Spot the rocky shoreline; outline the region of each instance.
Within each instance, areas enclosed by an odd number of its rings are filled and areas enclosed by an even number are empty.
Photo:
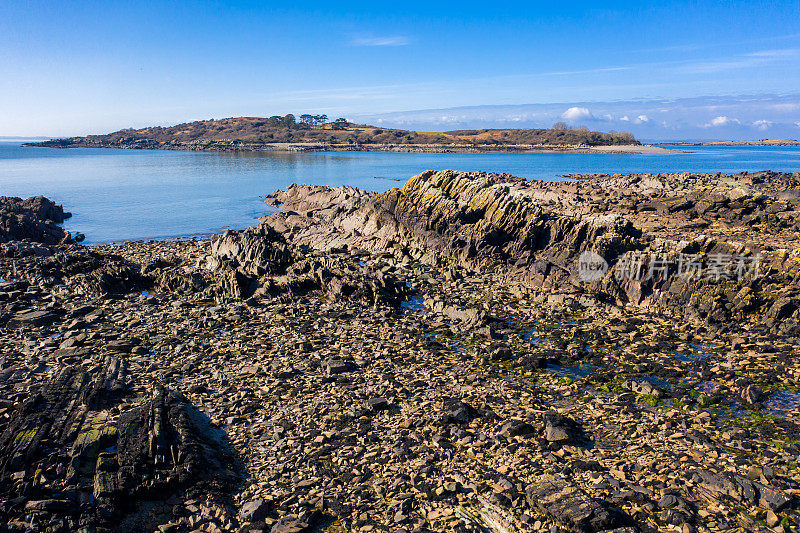
[[[800,141],[793,139],[763,139],[759,140],[742,140],[695,142],[679,142],[673,144],[685,146],[763,146],[786,147],[793,147],[800,146]]]
[[[8,223],[0,224],[0,501],[0,521],[10,531],[578,531],[796,531],[800,525],[800,343],[800,174],[663,174],[575,176],[570,182],[537,182],[500,174],[428,171],[385,193],[369,193],[349,187],[292,186],[266,198],[282,210],[246,230],[190,241],[144,241],[87,248],[38,229],[21,233]],[[10,199],[6,211],[29,219],[26,228],[53,227],[58,215],[46,201]]]

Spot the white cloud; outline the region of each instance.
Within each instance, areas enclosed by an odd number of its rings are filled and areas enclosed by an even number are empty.
[[[647,115],[642,114],[637,117],[637,121],[640,123],[645,123],[649,121],[649,119],[647,116]]]
[[[591,119],[592,115],[588,108],[582,107],[569,107],[561,116],[564,120],[575,121],[585,119]]]
[[[613,72],[630,70],[634,67],[626,66],[621,67],[612,67],[589,69],[585,70],[565,71],[559,71],[547,72],[541,74],[547,76],[569,75],[591,73]]]
[[[734,69],[741,69],[752,68],[782,62],[793,61],[800,53],[800,49],[793,48],[792,49],[764,50],[731,57],[715,61],[688,61],[683,66],[679,66],[678,69],[683,71],[697,74],[702,73],[711,73]]]
[[[522,128],[535,128],[548,127],[555,122],[562,121],[574,126],[586,125],[599,131],[616,130],[632,131],[637,137],[682,140],[686,139],[709,140],[725,137],[746,139],[755,138],[798,138],[800,131],[800,104],[800,92],[781,96],[761,95],[678,98],[670,100],[646,100],[605,102],[597,101],[572,101],[549,104],[538,104],[464,107],[397,112],[359,117],[345,112],[342,116],[360,123],[374,123],[372,117],[382,117],[388,121],[382,125],[425,131],[513,127]],[[586,108],[592,118],[587,118],[586,112],[572,111],[564,115],[572,106],[579,109]],[[323,111],[329,115],[336,114],[329,109],[313,109],[314,114]],[[767,121],[772,124],[765,131],[758,128],[766,123],[758,121]],[[640,115],[647,116],[648,122],[641,122]],[[442,116],[453,117],[452,121],[441,120]],[[383,96],[383,87],[375,89]]]
[[[702,126],[706,128],[713,127],[719,127],[737,124],[737,125],[742,123],[736,118],[730,118],[726,116],[718,116],[713,119],[708,123]]]
[[[403,36],[387,36],[383,37],[361,37],[353,39],[352,44],[356,46],[367,46],[371,47],[392,46],[404,46],[410,44],[410,38]]]
[[[752,125],[763,131],[771,127],[774,123],[774,122],[767,120],[762,120],[764,119],[760,120],[754,121]]]
[[[778,103],[780,104],[775,104],[767,107],[777,111],[784,112],[793,112],[800,111],[800,103]]]
[[[796,57],[800,53],[800,49],[794,48],[788,49],[781,49],[765,50],[753,52],[745,55],[752,57],[760,57],[764,58],[775,59],[789,57]]]

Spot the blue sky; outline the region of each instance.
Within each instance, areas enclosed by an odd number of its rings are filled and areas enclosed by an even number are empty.
[[[48,2],[5,0],[0,3],[0,135],[74,135],[209,118],[312,112],[334,116],[383,118],[387,125],[404,122],[401,112],[466,106],[510,106],[559,104],[547,115],[515,120],[529,127],[564,116],[570,123],[643,132],[654,139],[668,132],[674,137],[720,136],[733,126],[740,137],[800,136],[800,43],[800,2],[659,2],[649,6],[639,2],[481,2],[324,3],[216,2]],[[662,111],[659,122],[650,119],[667,101],[706,98],[712,108],[724,96],[726,109],[693,117],[681,115],[682,130]],[[773,102],[762,118],[753,107],[753,96]],[[493,120],[503,122],[502,109],[493,107]],[[459,127],[489,123],[467,118]],[[629,111],[619,104],[633,102]]]

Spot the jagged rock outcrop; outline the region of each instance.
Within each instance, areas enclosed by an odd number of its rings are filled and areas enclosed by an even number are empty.
[[[294,261],[293,250],[283,237],[267,224],[260,225],[240,232],[227,231],[221,235],[213,236],[211,242],[211,256],[209,260],[209,269],[215,270],[224,265],[238,270],[247,275],[257,276],[279,272]]]
[[[666,253],[661,246],[649,246],[640,256],[625,256],[612,266],[608,274],[600,281],[587,285],[586,289],[594,290],[621,305],[633,304],[673,315],[682,315],[723,327],[733,321],[743,322],[755,320],[767,330],[792,335],[800,334],[800,265],[797,254],[787,252],[754,254],[745,247],[706,238],[701,238],[688,242],[672,243]],[[725,266],[715,274],[681,273],[678,266],[690,256],[706,267],[717,258],[727,258]],[[637,274],[632,274],[629,267],[634,262],[637,266]]]
[[[358,300],[370,305],[381,303],[397,306],[410,295],[410,289],[385,273],[362,264],[355,258],[338,253],[316,254],[304,253],[300,248],[288,243],[283,236],[265,222],[256,227],[240,231],[229,231],[212,239],[211,253],[207,261],[207,267],[216,273],[219,288],[224,297],[238,299],[301,296],[313,291],[321,293],[327,300],[336,301],[344,298]]]
[[[269,223],[292,243],[322,250],[346,246],[393,254],[396,258],[477,271],[497,271],[526,286],[562,289],[592,295],[597,301],[619,305],[634,304],[662,312],[702,319],[718,327],[733,319],[758,319],[767,330],[800,333],[800,290],[796,252],[775,248],[797,239],[800,175],[765,172],[733,175],[707,174],[642,174],[622,176],[592,176],[565,183],[532,182],[502,174],[427,171],[410,179],[403,187],[383,193],[369,193],[348,187],[294,186],[267,196],[267,203],[287,210],[268,217]],[[722,258],[729,260],[722,275],[681,276],[679,264],[690,257],[707,269]],[[582,279],[577,260],[587,250],[606,266],[596,279]],[[630,263],[637,261],[635,274]]]
[[[65,366],[16,408],[9,419],[0,422],[0,495],[5,503],[0,509],[0,520],[16,529],[43,531],[73,531],[84,528],[96,531],[138,531],[155,529],[158,508],[171,513],[170,498],[181,501],[192,495],[208,497],[224,506],[239,477],[236,459],[221,432],[210,427],[207,419],[181,395],[156,385],[148,397],[134,404],[122,403],[126,393],[126,360],[108,355],[87,371],[78,366]]]
[[[24,200],[17,197],[0,197],[0,242],[18,241],[25,240],[47,244],[54,244],[72,241],[72,236],[58,225],[71,216],[69,212],[64,212],[63,207],[42,196],[36,196]]]
[[[614,215],[586,217],[562,215],[548,211],[526,193],[526,181],[506,175],[444,171],[427,171],[412,178],[401,188],[378,194],[371,194],[345,187],[295,186],[268,196],[267,203],[294,211],[304,211],[304,216],[292,212],[270,216],[270,222],[296,242],[322,249],[347,243],[374,251],[390,251],[430,263],[455,264],[474,269],[504,266],[528,267],[538,260],[557,265],[565,265],[585,250],[591,250],[610,261],[626,251],[637,248],[640,233],[629,221]]]
[[[210,291],[210,281],[192,266],[187,264],[179,258],[172,257],[170,258],[151,258],[141,264],[140,273],[143,284],[148,287],[158,288],[171,293],[185,295],[194,295]]]

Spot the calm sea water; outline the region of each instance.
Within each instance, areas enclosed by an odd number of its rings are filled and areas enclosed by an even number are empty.
[[[74,216],[64,224],[67,230],[84,232],[89,244],[125,240],[179,237],[217,233],[229,228],[238,229],[253,225],[256,218],[272,211],[262,202],[262,196],[293,183],[336,185],[346,184],[374,191],[384,191],[427,169],[506,172],[526,178],[557,180],[570,173],[703,172],[730,172],[763,170],[800,171],[800,147],[690,147],[691,153],[635,155],[585,154],[436,154],[368,153],[249,154],[99,149],[56,149],[25,147],[19,142],[0,142],[0,195],[21,196],[44,195],[63,205]]]

